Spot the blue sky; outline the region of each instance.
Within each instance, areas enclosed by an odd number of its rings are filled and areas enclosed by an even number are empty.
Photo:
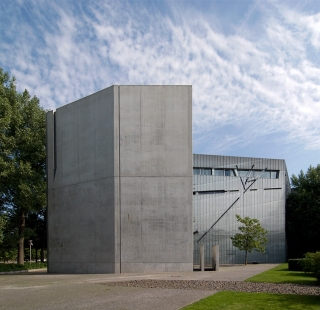
[[[289,176],[320,163],[320,1],[297,0],[281,1],[272,0],[168,1],[155,0],[135,1],[102,1],[80,0],[74,1],[12,0],[0,2],[0,66],[16,77],[19,90],[27,89],[39,98],[42,106],[47,109],[54,109],[114,84],[191,84],[193,88],[193,153],[286,159]]]

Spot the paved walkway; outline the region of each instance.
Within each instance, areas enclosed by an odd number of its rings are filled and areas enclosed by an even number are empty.
[[[171,280],[175,279],[188,280],[227,281],[242,281],[254,275],[262,272],[276,266],[276,264],[259,264],[255,265],[222,267],[218,272],[209,271],[201,272],[200,271],[180,273],[130,274],[91,274],[71,275],[47,274],[45,270],[41,271],[30,272],[23,274],[16,274],[0,275],[0,309],[91,309],[132,310],[156,309],[176,310],[216,292],[214,291],[187,290],[169,289],[154,289],[130,287],[111,287],[98,284],[105,282],[144,279]]]

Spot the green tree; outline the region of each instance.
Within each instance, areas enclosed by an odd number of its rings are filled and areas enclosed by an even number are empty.
[[[234,246],[241,250],[245,251],[245,265],[247,265],[247,260],[248,252],[250,253],[254,250],[260,252],[265,252],[265,248],[268,240],[266,236],[267,232],[261,225],[258,219],[252,219],[248,217],[242,218],[238,215],[236,215],[237,221],[245,225],[243,226],[239,226],[240,233],[235,234],[235,236],[231,237],[232,242],[233,246]]]
[[[315,167],[310,166],[305,174],[302,170],[298,176],[292,175],[291,179],[292,193],[288,195],[286,206],[286,231],[288,243],[288,254],[289,258],[303,257],[304,253],[320,251],[320,168],[320,164]]]
[[[14,218],[9,218],[7,214],[2,215],[5,217],[6,221],[3,231],[3,241],[0,245],[0,256],[4,261],[15,260],[17,259],[17,254],[18,235],[18,226],[16,222],[15,223]]]
[[[3,241],[4,237],[4,231],[6,224],[6,220],[4,216],[5,215],[0,215],[0,245]]]
[[[1,207],[8,215],[9,221],[15,222],[17,226],[18,240],[18,263],[24,264],[24,242],[26,227],[26,218],[30,212],[37,212],[45,208],[46,202],[45,161],[46,156],[45,151],[45,111],[40,107],[38,98],[30,96],[27,90],[21,93],[17,92],[15,78],[10,78],[9,74],[0,68],[0,195]]]
[[[36,252],[35,251],[36,255],[34,258],[38,260],[38,251],[36,250],[40,249],[40,256],[41,262],[44,262],[45,256],[45,252],[47,244],[46,245],[47,240],[46,229],[46,210],[42,210],[39,212],[30,213],[26,219],[28,221],[30,229],[29,230],[28,239],[34,240],[33,241],[33,248]]]

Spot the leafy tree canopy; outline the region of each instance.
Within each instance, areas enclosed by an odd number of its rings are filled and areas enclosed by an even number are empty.
[[[3,241],[4,237],[4,231],[6,223],[6,220],[4,216],[2,215],[0,215],[0,245]]]
[[[30,96],[27,90],[21,93],[17,92],[15,80],[0,68],[0,206],[3,212],[5,212],[10,220],[17,222],[18,233],[19,237],[19,263],[23,263],[25,224],[25,220],[30,212],[36,212],[43,209],[46,204],[45,161],[46,156],[45,151],[45,111],[40,107],[38,98]]]
[[[236,215],[237,221],[244,225],[238,227],[240,233],[235,234],[235,236],[231,237],[232,242],[233,246],[237,247],[240,251],[241,250],[245,251],[245,264],[247,264],[247,259],[248,253],[250,253],[254,250],[260,252],[265,252],[265,248],[268,240],[266,236],[267,232],[261,225],[259,219],[252,219],[248,217],[242,218],[238,215]]]
[[[293,175],[291,178],[291,183],[293,188],[292,193],[287,197],[286,212],[286,226],[289,249],[289,257],[295,258],[302,257],[307,252],[314,252],[320,249],[320,168],[320,164],[315,167],[310,166],[305,174],[302,170],[298,176]]]

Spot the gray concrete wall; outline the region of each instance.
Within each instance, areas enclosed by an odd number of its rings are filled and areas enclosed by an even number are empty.
[[[192,131],[192,99],[191,86],[113,86],[99,92],[67,105],[47,114],[48,226],[49,272],[96,273],[192,270]]]
[[[168,271],[177,271],[192,270],[192,149],[191,86],[120,86],[120,168],[121,232],[121,272]]]
[[[118,120],[115,116],[114,87],[110,87],[99,92],[57,109],[56,113],[48,112],[48,128],[47,143],[50,147],[48,157],[48,224],[49,272],[86,273],[103,273],[116,271],[115,233],[115,168],[114,159],[115,150],[114,127]]]

